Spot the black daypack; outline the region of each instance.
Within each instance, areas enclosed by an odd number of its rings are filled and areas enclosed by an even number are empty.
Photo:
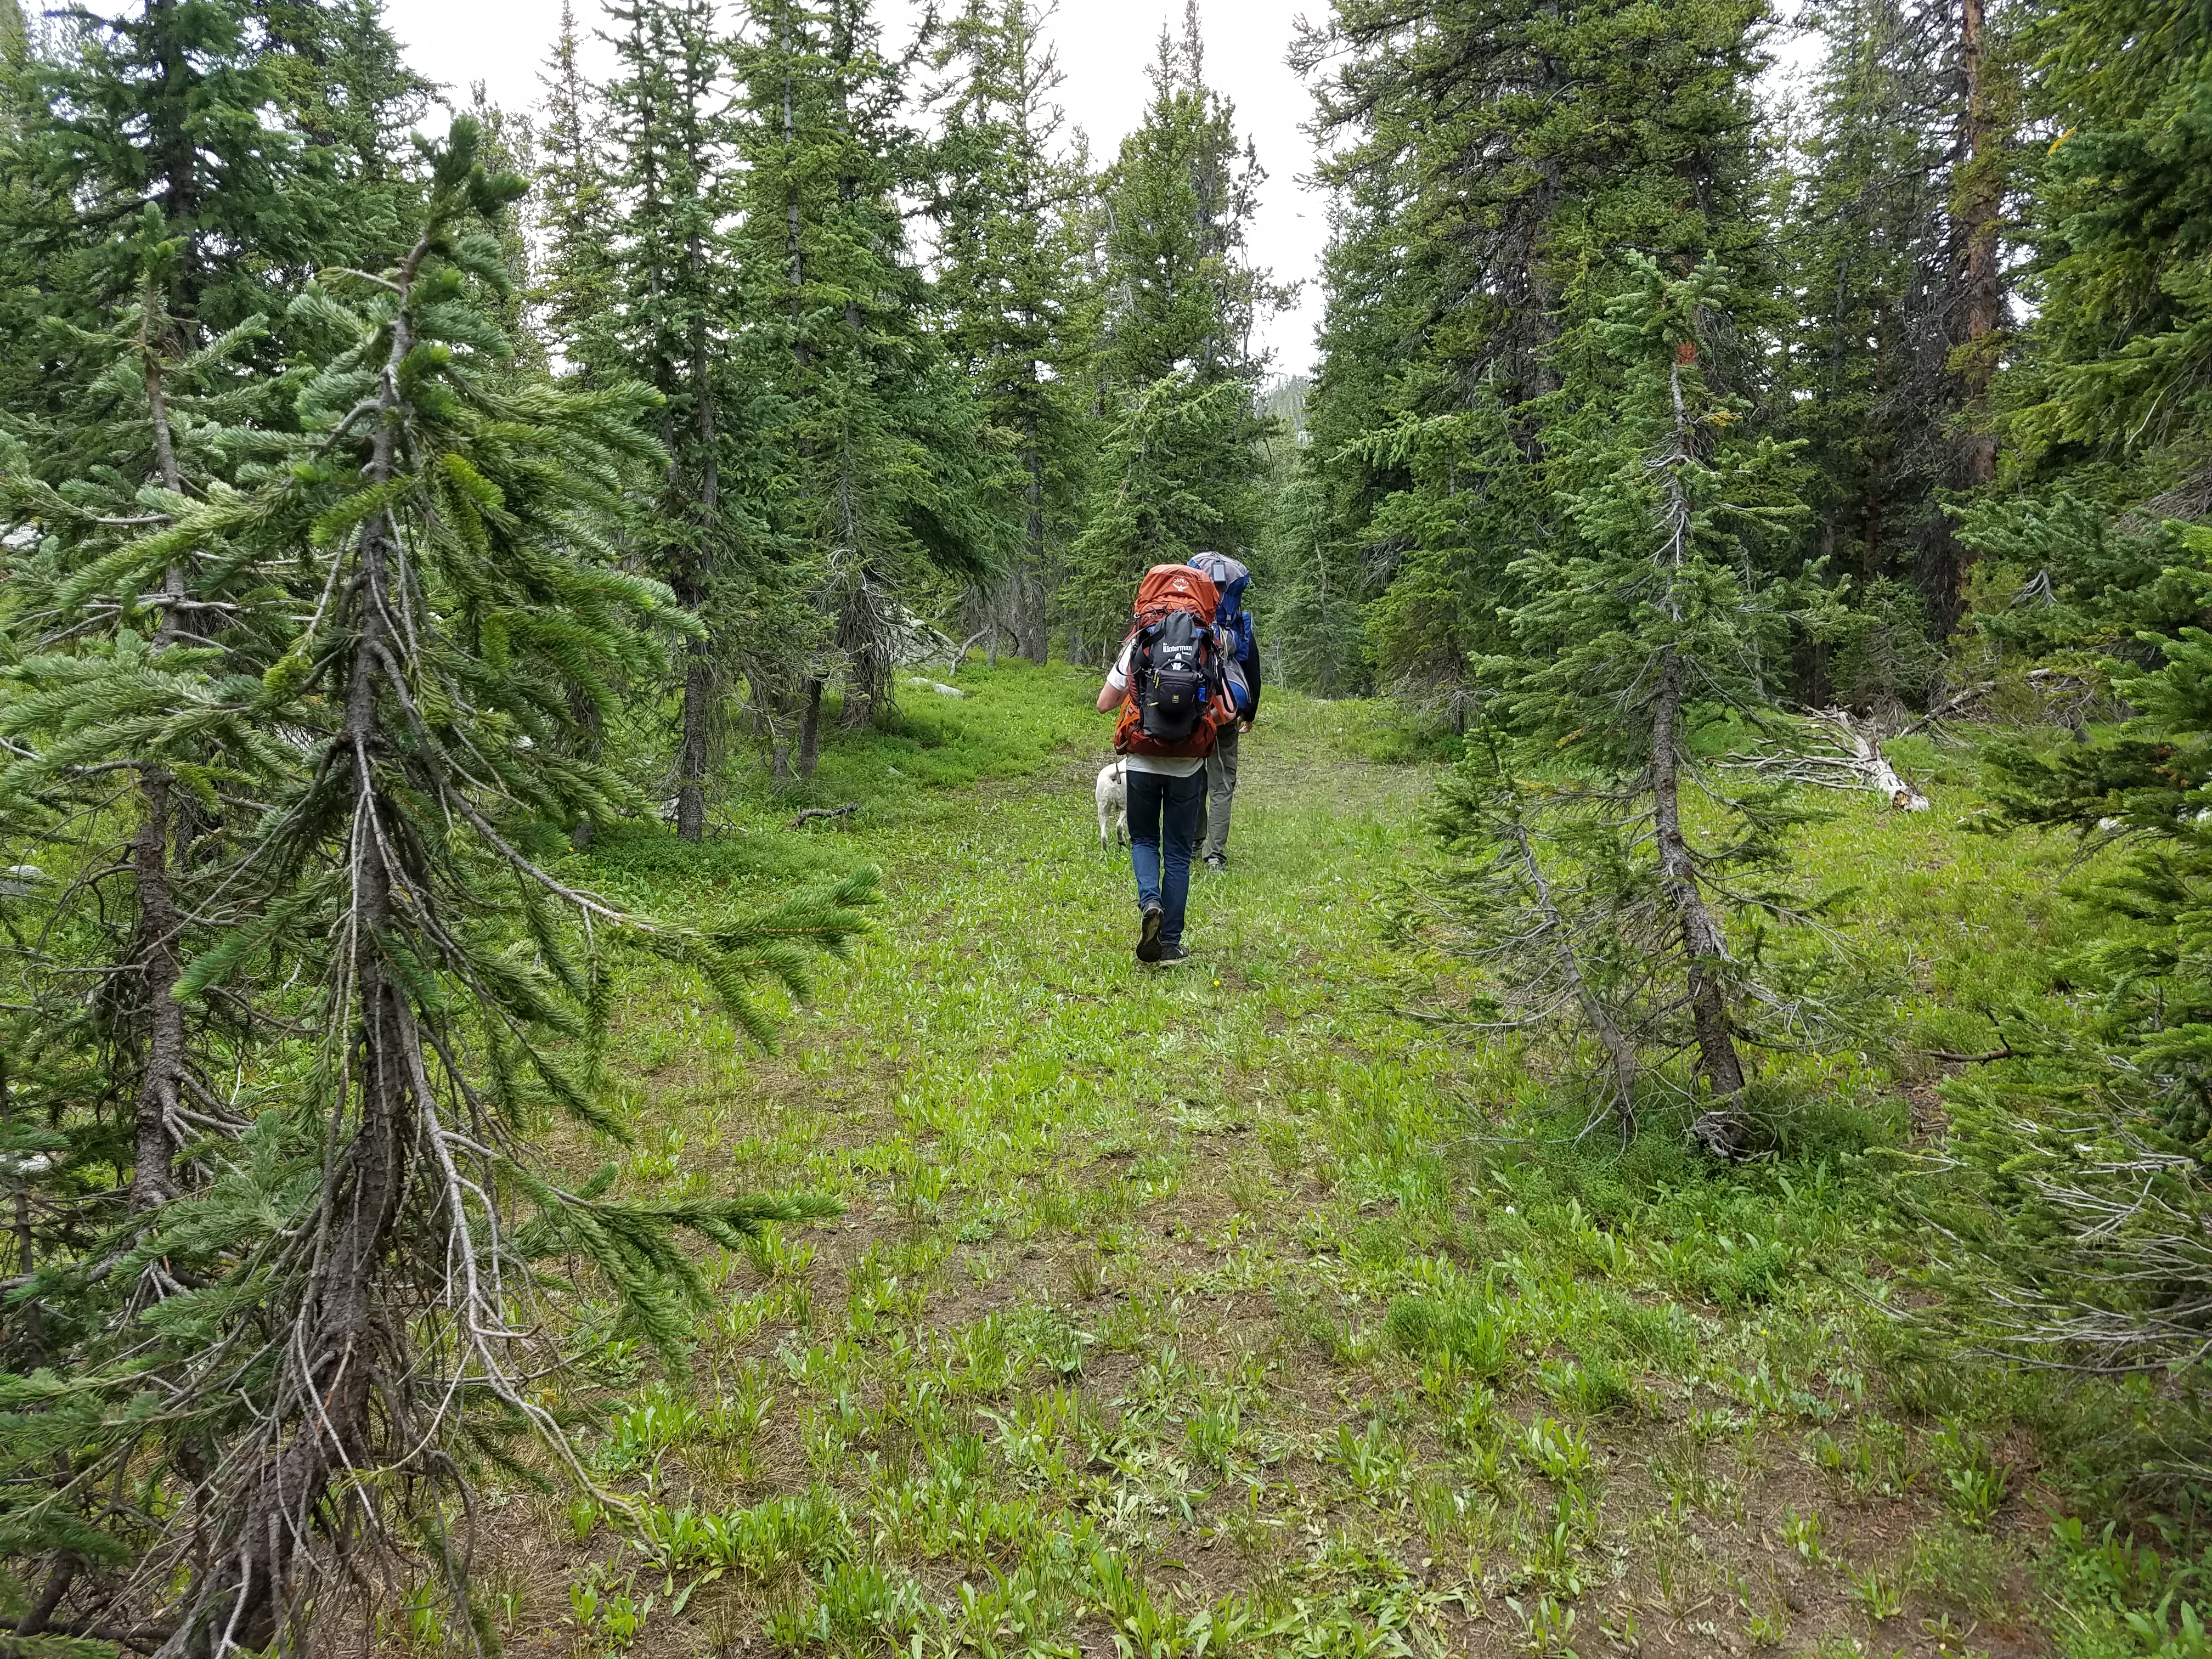
[[[1132,647],[1131,682],[1139,708],[1139,728],[1146,738],[1165,743],[1181,743],[1194,736],[1209,699],[1206,638],[1195,617],[1187,611],[1171,611],[1137,635]]]

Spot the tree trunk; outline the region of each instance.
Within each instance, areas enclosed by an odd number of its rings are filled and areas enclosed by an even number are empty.
[[[293,1607],[294,1563],[329,1520],[319,1512],[340,1470],[375,1471],[392,1453],[377,1442],[380,1422],[405,1442],[389,1359],[392,1339],[375,1289],[389,1258],[419,1128],[422,1049],[405,982],[385,973],[386,937],[394,925],[388,829],[398,814],[377,790],[375,760],[387,747],[377,684],[391,661],[392,570],[398,562],[397,528],[387,511],[364,522],[352,598],[359,613],[343,723],[331,757],[335,769],[351,773],[354,802],[349,836],[350,908],[343,951],[349,962],[349,1058],[332,1108],[337,1133],[349,1112],[354,1129],[326,1164],[310,1277],[281,1345],[287,1376],[258,1462],[246,1468],[241,1522],[203,1567],[187,1619],[161,1646],[156,1659],[270,1646]],[[368,472],[380,486],[397,475],[399,368],[414,345],[407,305],[412,281],[430,244],[419,242],[401,268],[401,296],[385,370],[382,416]]]
[[[147,1048],[135,1106],[134,1161],[128,1201],[132,1211],[143,1211],[177,1196],[173,1160],[180,1146],[178,1115],[185,1072],[185,1021],[173,992],[183,970],[179,943],[182,921],[169,883],[167,862],[173,785],[166,773],[152,772],[141,783],[142,819],[131,851],[139,924],[133,952],[146,1004]]]
[[[1025,419],[1024,462],[1026,473],[1025,495],[1024,556],[1020,580],[1029,591],[1025,602],[1024,630],[1020,639],[1021,648],[1040,666],[1047,665],[1049,654],[1047,611],[1048,596],[1043,583],[1046,553],[1044,542],[1043,474],[1034,410]]]
[[[132,847],[132,875],[139,919],[132,955],[145,1006],[147,1026],[143,1069],[134,1103],[134,1158],[128,1202],[133,1212],[149,1209],[177,1195],[173,1159],[180,1147],[178,1113],[186,1079],[185,1016],[173,993],[184,970],[179,941],[183,920],[174,898],[168,861],[173,800],[173,781],[165,770],[151,767],[140,777],[141,820]],[[155,333],[158,297],[150,279],[144,287],[139,346],[156,467],[166,490],[184,494],[166,402],[166,387]],[[162,613],[153,642],[158,649],[175,643],[182,629],[180,611],[187,592],[183,567],[172,562],[164,571]]]
[[[1710,1085],[1716,1106],[1698,1120],[1692,1131],[1716,1155],[1732,1158],[1740,1152],[1746,1125],[1741,1098],[1746,1082],[1731,1034],[1726,990],[1727,946],[1703,899],[1695,865],[1681,827],[1679,793],[1679,722],[1683,689],[1682,664],[1671,645],[1663,652],[1654,706],[1651,769],[1656,837],[1662,888],[1681,934],[1687,968],[1690,1010],[1701,1071]]]
[[[825,687],[823,677],[809,676],[805,688],[805,704],[802,718],[797,757],[797,775],[803,780],[811,780],[817,767],[819,750],[820,710]]]
[[[677,827],[680,839],[695,843],[702,841],[705,823],[704,795],[709,755],[709,715],[714,690],[713,665],[706,641],[694,641],[686,645],[686,670],[681,710],[681,731],[678,763]]]
[[[1960,356],[1962,441],[1957,460],[1956,484],[1962,489],[1983,489],[1996,477],[1997,441],[1990,424],[1988,395],[1996,368],[2003,301],[2000,240],[2004,179],[2002,143],[1987,31],[1984,0],[1960,0],[1960,53],[1966,87],[1965,154],[1954,205],[1963,237],[1965,343]],[[1954,625],[1966,610],[1966,591],[1975,559],[1974,552],[1947,533],[1949,571],[1948,622]]]
[[[292,1563],[319,1527],[317,1515],[339,1469],[374,1470],[386,1458],[376,1441],[376,1397],[390,1337],[374,1290],[389,1255],[417,1131],[415,1084],[421,1049],[404,986],[384,973],[384,938],[393,920],[384,823],[392,807],[375,791],[374,758],[385,744],[375,685],[385,647],[390,519],[380,515],[364,528],[362,619],[339,746],[354,775],[351,936],[348,942],[355,992],[349,1088],[356,1127],[327,1173],[317,1263],[288,1344],[298,1368],[268,1455],[253,1479],[241,1526],[210,1569],[218,1583],[198,1604],[209,1620],[182,1648],[205,1651],[216,1629],[228,1625],[245,1648],[268,1648],[288,1611]]]

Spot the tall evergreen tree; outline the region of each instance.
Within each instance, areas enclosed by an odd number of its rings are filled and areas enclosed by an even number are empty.
[[[273,389],[240,371],[240,353],[276,354],[263,342],[284,301],[283,277],[372,245],[359,214],[370,192],[338,173],[283,116],[284,75],[301,62],[291,48],[322,41],[331,19],[313,5],[285,11],[289,37],[247,9],[156,3],[115,22],[86,23],[79,52],[53,63],[23,65],[23,121],[6,158],[11,201],[9,258],[26,260],[27,282],[9,290],[27,325],[9,340],[9,423],[19,441],[6,469],[10,495],[35,520],[51,520],[36,570],[21,570],[17,596],[26,644],[56,629],[88,653],[18,713],[66,750],[142,678],[183,699],[214,670],[253,669],[252,620],[261,584],[216,545],[180,550],[139,590],[107,586],[115,526],[172,520],[256,465],[240,422],[282,412],[281,402],[248,412],[240,401]],[[182,974],[188,861],[224,811],[203,779],[232,763],[202,744],[235,738],[185,720],[96,763],[136,777],[125,896],[101,888],[112,975],[97,1012],[103,1089],[133,1097],[132,1153],[123,1158],[132,1208],[142,1211],[175,1194],[177,1160],[209,1066],[174,991]],[[372,9],[356,11],[354,38],[385,40]],[[88,622],[77,613],[91,595],[112,605]]]
[[[1052,603],[1087,443],[1078,246],[1087,179],[1054,149],[1065,117],[1051,96],[1061,79],[1036,0],[974,0],[950,25],[934,64],[951,75],[934,97],[944,125],[933,168],[939,305],[945,319],[945,344],[975,386],[981,417],[1011,456],[1021,528],[1012,562],[993,610],[1035,661],[1047,660]]]
[[[2143,0],[2107,8],[2059,0],[2029,25],[2028,46],[2044,69],[2033,92],[2036,112],[2054,131],[2034,216],[2033,292],[2038,303],[2031,355],[2012,393],[2021,441],[2056,463],[2086,455],[2141,458],[2165,450],[2178,467],[2202,475],[2208,468],[2204,435],[2212,394],[2212,220],[2205,204],[2212,138],[2202,114],[2204,86],[2212,76],[2212,25],[2194,8]]]
[[[1925,574],[1927,598],[1941,602],[1948,580],[1941,544],[1947,533],[1936,492],[1950,483],[1951,422],[1957,410],[1956,381],[1948,370],[1954,249],[1947,207],[1950,115],[1954,101],[1942,11],[1891,0],[1856,0],[1822,14],[1827,51],[1817,84],[1797,191],[1784,204],[1792,287],[1802,295],[1802,318],[1787,337],[1791,390],[1804,394],[1793,429],[1808,441],[1820,553],[1837,573],[1865,586]]]
[[[786,563],[807,575],[823,632],[791,631],[784,662],[797,670],[795,684],[764,659],[757,672],[798,725],[795,769],[811,773],[823,694],[834,667],[843,665],[846,721],[860,724],[891,701],[893,659],[904,617],[943,576],[980,574],[993,552],[988,494],[994,462],[979,452],[974,410],[957,374],[930,329],[930,296],[907,246],[899,193],[915,180],[915,138],[900,122],[901,89],[896,69],[884,57],[867,0],[750,0],[735,60],[739,88],[738,276],[750,316],[748,366],[780,392],[776,451],[755,469],[748,493],[775,530]]]
[[[1086,506],[1087,525],[1075,548],[1086,624],[1097,636],[1117,631],[1136,577],[1151,564],[1179,562],[1201,548],[1249,555],[1261,534],[1260,377],[1264,366],[1251,339],[1255,320],[1279,298],[1266,275],[1248,264],[1244,244],[1263,176],[1249,141],[1239,141],[1233,106],[1206,82],[1197,9],[1189,4],[1180,39],[1164,29],[1151,73],[1152,100],[1103,182],[1102,320],[1096,373],[1106,435]]]
[[[710,0],[633,0],[609,9],[620,69],[605,99],[620,152],[611,282],[569,239],[564,274],[584,283],[574,298],[588,302],[602,281],[616,295],[615,321],[602,326],[582,316],[572,348],[589,367],[641,380],[659,394],[659,433],[671,462],[662,500],[638,528],[646,555],[694,613],[711,618],[716,583],[729,562],[733,518],[724,495],[720,396],[736,317],[720,224],[731,140],[716,81],[724,60]],[[708,784],[719,744],[721,684],[711,621],[708,633],[686,647],[673,769],[678,833],[690,842],[703,836]],[[558,212],[587,214],[589,203],[568,202]],[[587,166],[580,150],[571,149],[570,167]],[[588,222],[570,228],[588,234]]]
[[[95,293],[127,295],[137,287],[136,268],[114,249],[150,204],[180,247],[168,308],[185,330],[219,332],[258,313],[281,308],[289,288],[324,263],[381,260],[395,228],[383,170],[374,145],[391,140],[419,108],[419,82],[390,68],[343,88],[319,84],[325,72],[391,54],[374,9],[344,0],[264,9],[242,0],[146,0],[119,17],[88,21],[74,52],[32,68],[33,111],[18,164],[70,201],[74,210],[58,240],[50,234],[40,248],[63,283],[82,264]],[[297,117],[330,109],[334,100],[356,125],[351,169],[343,167]]]
[[[1515,653],[1482,666],[1503,689],[1498,714],[1551,763],[1577,769],[1552,794],[1572,832],[1560,839],[1588,874],[1583,912],[1573,924],[1512,935],[1548,954],[1576,937],[1597,940],[1613,964],[1607,973],[1573,957],[1533,967],[1530,982],[1561,979],[1612,1060],[1615,1106],[1629,1110],[1633,1075],[1623,1047],[1692,1054],[1705,1107],[1692,1130],[1717,1154],[1741,1152],[1750,1125],[1741,1042],[1786,1036],[1800,1002],[1760,992],[1753,968],[1729,936],[1733,920],[1770,921],[1784,909],[1771,884],[1747,885],[1747,875],[1778,863],[1783,816],[1775,803],[1721,788],[1695,758],[1698,727],[1734,712],[1756,720],[1771,708],[1775,672],[1799,596],[1765,575],[1801,510],[1790,454],[1770,437],[1742,436],[1741,405],[1706,379],[1705,339],[1725,330],[1726,278],[1711,263],[1677,280],[1646,258],[1631,267],[1636,284],[1608,306],[1602,338],[1624,372],[1610,421],[1592,424],[1560,458],[1568,536],[1526,556],[1513,574],[1528,599],[1509,615]],[[1513,851],[1489,872],[1510,902],[1486,901],[1477,917],[1489,922],[1556,904],[1531,843],[1524,790],[1476,768],[1444,819],[1464,842],[1479,826],[1497,831]],[[1685,796],[1703,796],[1707,825],[1702,832]]]
[[[543,268],[536,295],[536,315],[571,369],[587,377],[607,372],[619,362],[618,347],[605,333],[616,318],[616,189],[605,128],[608,114],[604,98],[582,72],[580,40],[572,0],[564,0],[554,53],[541,80],[545,90],[534,202],[536,230],[543,247]]]
[[[1303,36],[1295,58],[1311,72],[1332,66],[1320,89],[1319,131],[1337,142],[1322,173],[1339,197],[1327,348],[1313,400],[1314,454],[1330,476],[1331,513],[1311,528],[1317,549],[1363,546],[1377,666],[1387,682],[1455,709],[1466,707],[1469,654],[1497,645],[1494,616],[1516,599],[1504,569],[1518,550],[1560,532],[1547,468],[1556,427],[1609,407],[1620,375],[1602,343],[1606,305],[1629,284],[1633,258],[1657,258],[1678,274],[1716,257],[1738,272],[1747,325],[1765,321],[1752,138],[1760,0],[1699,0],[1657,13],[1623,0],[1577,0],[1565,7],[1510,0],[1439,0],[1419,6],[1339,0],[1331,20]],[[1717,339],[1712,347],[1740,381],[1756,367],[1749,345]]]

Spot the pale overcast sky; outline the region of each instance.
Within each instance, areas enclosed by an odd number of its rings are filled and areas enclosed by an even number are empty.
[[[1305,281],[1296,307],[1270,321],[1262,336],[1276,373],[1301,373],[1311,367],[1313,331],[1320,316],[1319,264],[1327,234],[1322,199],[1301,181],[1314,163],[1312,146],[1301,128],[1310,110],[1310,93],[1284,62],[1298,10],[1325,10],[1325,0],[1200,0],[1210,80],[1235,103],[1240,129],[1251,137],[1267,176],[1252,236],[1252,255],[1280,282]],[[448,85],[458,101],[466,102],[471,82],[483,81],[490,99],[506,107],[527,106],[540,95],[538,76],[557,30],[561,0],[385,0],[389,21],[417,70]],[[1121,139],[1139,119],[1148,88],[1145,75],[1164,21],[1180,27],[1182,0],[1063,0],[1049,27],[1066,80],[1059,95],[1072,124],[1087,131],[1096,159],[1110,159]],[[907,40],[922,7],[914,0],[877,0],[889,46]],[[595,0],[577,0],[580,21],[595,15]]]

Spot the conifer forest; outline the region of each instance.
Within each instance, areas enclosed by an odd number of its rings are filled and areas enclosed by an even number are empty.
[[[1129,16],[1158,46],[1112,145],[1070,120],[1047,0],[570,0],[526,106],[426,79],[374,0],[0,0],[0,1659],[958,1655],[1141,1659],[1456,1655],[2208,1659],[2212,1612],[2212,7],[2177,0],[1315,0],[1291,36],[1329,237],[1318,270],[1267,270],[1253,250],[1267,175],[1218,70],[1252,43],[1214,6]],[[1128,856],[1092,795],[1110,732],[1094,705],[1146,570],[1216,551],[1249,566],[1266,708],[1246,732],[1227,863],[1194,872],[1185,970],[1144,966]],[[1300,292],[1320,300],[1310,374],[1261,343]]]

